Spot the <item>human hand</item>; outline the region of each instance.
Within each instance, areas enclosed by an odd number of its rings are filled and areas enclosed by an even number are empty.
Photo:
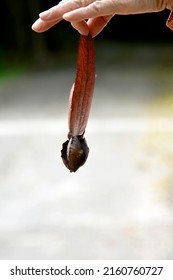
[[[109,21],[115,14],[127,15],[128,14],[135,14],[153,12],[158,12],[164,10],[165,8],[173,10],[173,0],[62,0],[59,4],[53,7],[48,10],[43,12],[39,15],[39,19],[33,24],[32,29],[37,32],[43,32],[49,29],[53,26],[58,23],[63,19],[70,22],[75,29],[79,31],[80,34],[86,35],[90,32],[93,37],[99,34]],[[170,25],[168,24],[166,25],[172,29]]]

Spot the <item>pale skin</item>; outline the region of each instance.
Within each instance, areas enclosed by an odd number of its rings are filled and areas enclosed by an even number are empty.
[[[153,12],[159,12],[165,9],[173,10],[173,0],[62,0],[59,4],[50,8],[50,9],[39,14],[39,19],[32,25],[32,29],[37,32],[43,32],[49,29],[53,26],[58,23],[63,19],[71,23],[71,24],[80,34],[84,35],[88,35],[89,31],[93,38],[94,37],[99,34],[108,23],[113,16],[117,14],[123,15],[144,13]],[[172,27],[168,24],[166,25],[172,29]]]

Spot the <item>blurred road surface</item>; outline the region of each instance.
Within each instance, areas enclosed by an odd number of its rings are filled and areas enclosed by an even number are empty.
[[[0,259],[173,259],[173,253],[173,77],[173,57],[172,46],[158,46],[138,45],[131,47],[107,43],[97,49],[97,77],[91,113],[86,133],[86,137],[90,150],[89,157],[85,165],[75,173],[70,173],[63,164],[60,155],[62,143],[66,140],[67,130],[67,117],[68,95],[75,76],[76,64],[72,68],[65,67],[51,71],[33,72],[9,81],[0,86],[0,243]]]

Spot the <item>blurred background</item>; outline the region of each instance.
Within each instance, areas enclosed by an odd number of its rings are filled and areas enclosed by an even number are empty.
[[[91,151],[85,165],[75,173],[70,173],[62,163],[60,150],[67,137],[68,128],[67,121],[68,99],[71,86],[75,78],[77,58],[77,50],[79,35],[68,22],[62,22],[43,34],[36,34],[31,29],[31,25],[38,18],[38,13],[56,4],[59,1],[23,0],[14,1],[8,0],[0,3],[1,12],[0,23],[0,185],[0,259],[173,259],[173,85],[173,33],[165,25],[169,11],[142,15],[115,16],[101,34],[95,38],[97,78],[90,117],[86,133],[86,138]]]

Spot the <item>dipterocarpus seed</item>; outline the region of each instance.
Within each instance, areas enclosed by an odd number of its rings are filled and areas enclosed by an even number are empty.
[[[61,156],[66,167],[72,172],[74,172],[80,167],[84,164],[88,156],[89,150],[84,135],[88,120],[90,111],[94,88],[95,80],[95,54],[93,40],[90,34],[88,36],[80,35],[78,49],[78,57],[76,77],[70,93],[69,101],[68,118],[69,131],[68,135],[68,139],[63,145],[61,152]]]

